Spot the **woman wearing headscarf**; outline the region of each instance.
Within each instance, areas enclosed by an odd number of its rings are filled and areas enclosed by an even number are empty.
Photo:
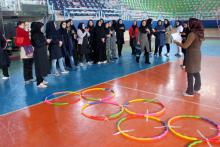
[[[170,56],[170,50],[171,38],[171,34],[172,28],[168,19],[166,19],[164,20],[165,32],[166,43],[167,53],[164,55],[168,57]]]
[[[89,42],[89,46],[90,54],[89,54],[91,62],[90,60],[89,64],[92,64],[94,61],[94,55],[95,45],[94,36],[95,38],[94,34],[95,28],[94,29],[94,24],[93,20],[90,19],[88,22],[87,27],[89,31],[90,35],[89,39],[88,37]]]
[[[106,22],[105,25],[106,41],[106,50],[107,62],[110,63],[112,59],[111,54],[111,47],[110,49],[111,45],[110,39],[111,37],[111,33],[112,33],[109,27],[109,22]]]
[[[109,22],[110,31],[113,33],[111,33],[110,42],[110,46],[111,56],[113,59],[117,59],[117,55],[116,42],[116,32],[117,22],[114,20],[113,20]]]
[[[78,56],[77,41],[77,30],[73,23],[72,22],[71,18],[70,20],[69,18],[67,25],[67,29],[69,30],[72,37],[73,49],[73,55],[75,66],[79,65],[78,64]],[[70,23],[70,27],[69,25]]]
[[[138,44],[140,45],[141,51],[140,53],[144,53],[145,57],[145,63],[150,64],[149,57],[149,52],[150,52],[148,39],[148,35],[150,32],[150,31],[147,26],[146,21],[147,20],[142,20],[141,24],[139,28],[138,39]],[[140,54],[138,55],[136,55],[136,61],[139,62]]]
[[[188,26],[188,22],[184,22],[183,25],[183,32],[181,32],[182,42],[183,43],[185,43],[190,32],[190,30]],[[181,66],[184,70],[185,68],[186,63],[185,65],[186,59],[186,49],[182,48],[182,52],[184,57],[183,62],[183,64]]]
[[[153,20],[154,19],[150,18],[148,19],[147,20],[147,26],[150,31],[150,33],[148,35],[148,39],[150,52],[151,54],[152,50],[151,41],[153,32],[152,25]]]
[[[132,50],[132,55],[135,55],[135,45],[137,44],[138,36],[138,30],[137,21],[133,21],[133,23],[129,30],[130,42],[130,46]]]
[[[58,63],[62,74],[66,74],[70,73],[66,70],[65,69],[63,62],[62,56],[62,52],[60,47],[62,46],[62,43],[60,35],[57,29],[56,30],[55,22],[53,21],[49,21],[46,25],[46,38],[50,40],[51,40],[49,44],[49,48],[48,48],[50,53],[50,57],[52,61],[52,74],[56,75],[54,76],[58,76],[60,75],[57,69],[57,61]]]
[[[19,21],[16,30],[16,35],[15,44],[20,47],[20,58],[22,59],[23,63],[23,74],[25,82],[25,84],[28,84],[34,81],[33,78],[33,52],[34,50],[31,44],[29,33],[29,31],[24,29],[26,28],[25,23],[26,22]]]
[[[201,48],[202,42],[204,39],[204,29],[201,21],[195,18],[190,18],[189,21],[189,27],[191,32],[189,34],[185,43],[177,42],[179,41],[174,41],[174,43],[175,43],[179,46],[186,49],[186,69],[188,82],[188,86],[186,92],[182,95],[192,97],[196,93],[198,93],[201,88],[201,78],[200,74],[201,68]],[[194,81],[195,78],[195,83]]]
[[[31,42],[35,49],[33,54],[35,66],[35,72],[37,83],[37,87],[42,88],[46,88],[48,83],[44,79],[48,74],[50,69],[49,65],[49,61],[47,53],[47,42],[46,38],[43,33],[42,30],[44,24],[40,22],[35,22],[32,27],[31,32]],[[48,44],[50,41],[51,40],[48,40]]]
[[[75,48],[72,36],[71,29],[71,24],[72,20],[71,19],[67,19],[69,20],[66,20],[66,24],[67,36],[67,52],[69,56],[65,59],[66,66],[67,66],[74,69],[76,68],[75,66],[74,51],[76,48]]]
[[[83,66],[84,64],[83,65],[84,61],[84,57],[85,57],[87,64],[90,60],[90,56],[89,58],[90,51],[89,46],[89,39],[88,41],[89,35],[90,37],[89,31],[86,27],[85,29],[85,25],[84,23],[80,23],[78,26],[77,34],[78,38],[78,50],[79,58],[80,66]]]
[[[73,47],[71,35],[69,35],[67,29],[67,25],[66,21],[62,21],[60,24],[59,34],[61,38],[62,44],[61,48],[62,52],[64,65],[69,65],[70,63],[70,67],[73,68],[74,68],[75,64],[74,66],[73,51]]]
[[[121,55],[124,42],[125,44],[124,39],[125,25],[124,26],[122,19],[119,19],[117,24],[116,35],[117,39],[118,51],[118,56],[121,57]]]
[[[157,25],[155,28],[155,34],[156,36],[155,41],[156,39],[155,44],[156,44],[154,55],[157,55],[158,51],[158,47],[159,49],[159,56],[162,56],[162,49],[165,44],[165,28],[162,24],[162,21],[160,20],[158,20]]]
[[[0,33],[0,67],[2,70],[3,75],[2,79],[5,80],[9,79],[9,76],[8,69],[10,65],[10,60],[7,53],[5,49],[7,45],[6,39],[5,38],[1,32]]]
[[[95,42],[96,48],[95,52],[97,59],[96,57],[96,61],[98,64],[107,63],[106,58],[107,60],[106,53],[106,41],[105,37],[106,37],[105,29],[102,25],[102,23],[99,19],[99,21],[97,21],[95,29]]]
[[[177,20],[175,25],[176,27],[176,33],[179,33],[181,36],[181,32],[183,31],[183,28],[181,22]],[[182,51],[180,46],[177,46],[177,54],[176,52],[175,56],[180,57],[182,56]]]

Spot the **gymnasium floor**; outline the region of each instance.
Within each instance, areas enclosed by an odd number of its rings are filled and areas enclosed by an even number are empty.
[[[11,77],[9,81],[0,81],[0,147],[56,147],[68,147],[72,146],[83,147],[99,147],[120,146],[124,147],[137,146],[161,147],[165,146],[174,147],[185,147],[190,141],[178,138],[169,132],[167,136],[158,141],[142,142],[134,141],[126,138],[121,135],[113,135],[117,132],[116,123],[118,119],[110,121],[98,121],[87,118],[80,114],[82,106],[88,101],[82,100],[76,104],[57,107],[43,103],[45,97],[54,92],[67,90],[78,91],[86,88],[101,87],[114,89],[116,96],[112,101],[122,104],[129,100],[140,98],[152,99],[156,99],[165,105],[166,111],[159,119],[166,121],[173,116],[185,114],[196,115],[206,117],[220,125],[220,97],[220,77],[218,72],[220,72],[219,66],[220,60],[220,41],[214,39],[210,40],[208,39],[203,43],[202,50],[203,55],[202,70],[202,87],[201,94],[191,98],[182,97],[182,93],[186,88],[186,74],[180,67],[182,60],[178,59],[174,56],[176,49],[172,45],[172,54],[169,60],[165,57],[155,57],[151,58],[152,65],[145,65],[142,58],[140,65],[135,62],[135,58],[130,55],[130,48],[125,50],[122,58],[115,63],[104,65],[95,65],[81,68],[76,71],[71,71],[69,75],[58,77],[49,76],[47,80],[49,81],[49,88],[42,90],[37,89],[35,84],[24,85],[22,74],[22,64],[19,62],[13,62],[10,69]],[[154,136],[161,132],[163,128],[157,128],[161,124],[151,121],[147,122],[144,120],[129,120],[122,124],[122,130],[135,130],[129,134],[141,137]],[[198,130],[203,133],[206,137],[212,136],[217,130],[211,129],[214,127],[206,122],[190,119],[178,120],[175,125],[181,127],[175,129],[183,133],[193,136],[201,137],[197,131]],[[100,106],[98,105],[87,109],[86,112],[92,115],[102,115],[114,112],[119,108],[112,106]],[[132,110],[144,113],[148,108],[150,112],[161,109],[157,105],[140,103],[131,105]],[[73,96],[67,96],[56,99],[67,101],[73,98]],[[90,95],[103,95],[103,93],[90,93]],[[220,146],[220,144],[211,144],[215,147]],[[204,143],[197,146],[208,146]],[[125,112],[122,116],[126,116]]]

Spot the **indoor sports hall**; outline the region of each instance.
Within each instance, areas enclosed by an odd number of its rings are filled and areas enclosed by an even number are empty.
[[[220,0],[71,0],[1,0],[0,7],[0,147],[220,147]]]

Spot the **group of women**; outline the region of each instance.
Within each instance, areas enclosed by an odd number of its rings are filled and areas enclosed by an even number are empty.
[[[16,29],[16,37],[15,41],[16,45],[20,47],[21,51],[21,56],[23,63],[23,67],[24,79],[26,84],[33,82],[32,66],[35,64],[35,72],[38,88],[46,88],[48,83],[44,79],[50,72],[56,76],[63,74],[68,74],[70,68],[75,69],[77,65],[83,66],[85,63],[89,65],[94,63],[103,64],[114,61],[116,59],[121,56],[124,40],[125,25],[123,24],[122,20],[105,22],[102,18],[95,23],[91,20],[89,20],[87,25],[83,23],[80,23],[77,30],[70,20],[62,21],[59,28],[54,21],[49,21],[46,25],[46,33],[44,33],[44,24],[40,22],[32,22],[30,29],[30,31],[25,22],[18,22],[18,25]],[[185,57],[182,65],[181,66],[186,69],[188,80],[188,87],[185,96],[192,96],[200,90],[201,86],[200,69],[201,71],[201,52],[200,50],[202,41],[204,38],[204,30],[200,20],[193,18],[181,25],[177,20],[176,25],[176,31],[180,33],[182,37],[182,42],[174,41],[176,43],[178,48],[176,56],[181,56],[182,51]],[[149,56],[152,51],[151,46],[151,39],[153,34],[155,37],[155,48],[154,55],[158,55],[158,49],[159,51],[159,56],[162,56],[162,50],[163,46],[166,46],[167,50],[166,56],[169,57],[170,50],[171,36],[172,29],[169,20],[165,19],[164,23],[159,19],[155,28],[152,27],[152,19],[147,20],[142,20],[140,26],[137,25],[137,21],[134,21],[129,30],[130,40],[130,45],[132,49],[132,54],[136,56],[136,61],[139,62],[140,55],[144,52],[145,58],[145,63],[150,64]],[[5,51],[6,41],[2,34],[0,34],[0,67],[3,71],[3,79],[9,79],[8,69],[10,61]],[[116,45],[118,46],[118,50],[116,50]]]
[[[54,21],[50,21],[46,23],[45,28],[43,23],[37,22],[32,22],[30,28],[26,22],[19,21],[17,25],[16,32],[16,37],[15,42],[16,46],[20,47],[20,56],[22,60],[23,64],[23,73],[24,79],[26,84],[33,82],[33,71],[32,73],[33,64],[35,64],[35,71],[38,88],[46,88],[48,83],[44,79],[45,76],[50,73],[56,76],[69,73],[68,69],[76,69],[77,66],[84,66],[84,64],[90,65],[94,63],[101,64],[105,64],[109,62],[112,62],[121,56],[123,46],[124,42],[124,38],[125,26],[120,18],[117,23],[115,20],[106,22],[102,19],[97,21],[95,26],[93,20],[89,20],[87,25],[83,23],[79,23],[77,30],[73,24],[71,19],[61,22],[59,28]],[[4,76],[3,79],[9,79],[8,69],[10,62],[9,58],[7,58],[7,64],[4,63],[4,67],[2,66]],[[6,45],[6,41],[1,33],[1,49],[2,53]],[[6,59],[0,58],[3,60],[6,62]],[[116,45],[118,46],[118,50],[116,49]],[[6,53],[4,57],[8,57]],[[47,55],[49,50],[49,56]]]
[[[171,41],[172,27],[168,19],[165,19],[163,23],[161,20],[157,20],[157,24],[155,28],[152,27],[152,19],[148,19],[146,20],[142,20],[140,26],[138,27],[137,21],[134,21],[132,26],[130,27],[129,31],[130,41],[130,45],[132,50],[132,54],[137,56],[136,57],[136,61],[139,62],[139,60],[141,53],[144,53],[145,57],[145,63],[150,64],[149,57],[152,52],[151,44],[152,36],[153,34],[155,37],[155,46],[154,55],[157,56],[159,50],[159,56],[162,56],[162,50],[165,45],[168,52],[164,55],[168,57],[170,56],[170,45],[172,41]],[[176,32],[180,33],[182,37],[183,41],[185,41],[189,32],[188,22],[184,22],[182,27],[181,23],[178,21],[176,21]],[[180,48],[182,47],[177,46],[177,51],[176,56],[181,57],[181,56],[183,52],[185,56],[185,49]],[[185,67],[185,63],[183,63],[182,67],[184,68]]]

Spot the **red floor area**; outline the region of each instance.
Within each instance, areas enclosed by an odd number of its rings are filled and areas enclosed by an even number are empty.
[[[80,114],[81,108],[87,102],[83,100],[76,104],[59,107],[50,106],[44,103],[0,117],[0,147],[68,147],[72,146],[83,147],[114,147],[118,146],[125,147],[140,147],[144,146],[155,147],[185,147],[189,141],[178,138],[169,132],[167,136],[158,141],[143,142],[139,142],[128,139],[120,135],[112,135],[117,132],[116,125],[117,119],[110,121],[97,121],[86,118]],[[117,79],[95,86],[96,87],[105,87],[112,88],[116,91],[116,96],[113,100],[121,104],[128,100],[140,98],[147,98],[145,99],[155,98],[162,102],[166,108],[166,112],[159,118],[165,121],[176,115],[188,114],[206,117],[220,124],[220,97],[220,85],[219,66],[220,58],[214,57],[203,57],[202,80],[202,87],[201,94],[191,98],[186,98],[181,95],[186,87],[186,83],[185,72],[179,67],[180,62],[167,63],[153,68],[142,71]],[[138,119],[126,121],[121,127],[124,130],[135,130],[129,134],[141,137],[154,136],[162,132],[162,128],[157,128],[161,124],[150,120],[149,121]],[[217,130],[209,129],[214,127],[208,123],[199,120],[187,119],[177,121],[174,125],[181,127],[175,129],[182,133],[193,136],[200,137],[196,130],[200,130],[206,137],[212,136]],[[96,106],[88,108],[85,112],[92,115],[103,115],[119,110],[116,106]],[[146,104],[150,112],[160,110],[159,106],[140,103],[141,104],[133,104],[129,107],[134,111],[144,113],[146,109]],[[220,146],[220,144],[211,144],[215,147]],[[207,144],[201,144],[200,146],[207,146]],[[100,94],[96,91],[94,95]],[[68,97],[58,99],[67,99]],[[70,100],[73,97],[69,96]],[[123,116],[127,115],[124,112]]]

